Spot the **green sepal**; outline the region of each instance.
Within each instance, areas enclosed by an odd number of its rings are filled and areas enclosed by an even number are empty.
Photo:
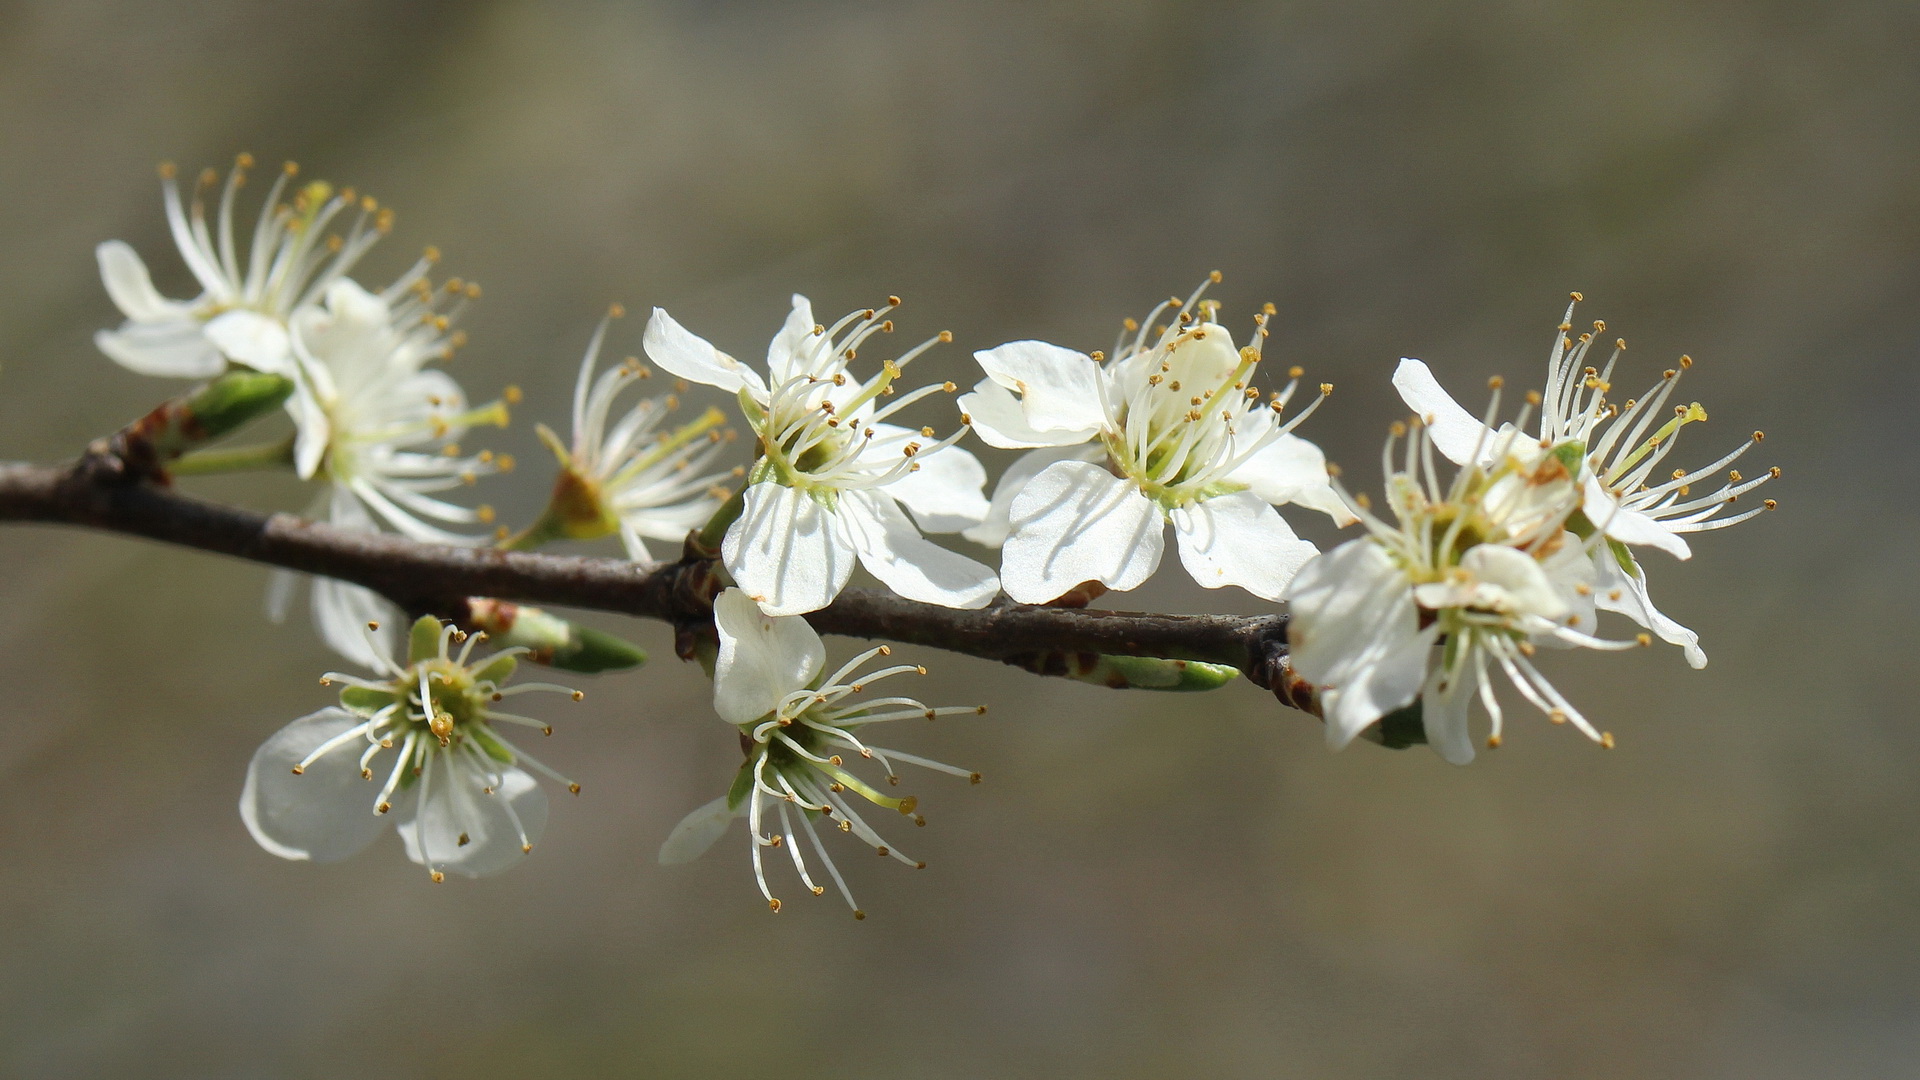
[[[1570,475],[1577,478],[1581,471],[1581,465],[1586,455],[1586,444],[1580,440],[1573,440],[1555,445],[1549,454],[1552,458],[1562,464]]]
[[[1609,538],[1607,544],[1613,556],[1623,571],[1629,578],[1637,580],[1641,576],[1640,569],[1629,548],[1621,541]]]
[[[513,675],[517,667],[517,656],[513,654],[496,655],[483,666],[474,671],[473,678],[475,683],[491,682],[496,686],[504,685]]]
[[[370,687],[349,686],[343,688],[339,696],[341,705],[346,710],[364,718],[369,717],[380,710],[394,704],[400,698],[394,692]]]
[[[474,741],[488,757],[505,764],[514,764],[516,759],[510,750],[484,725],[475,723],[465,726],[464,733]]]
[[[1363,736],[1389,749],[1402,749],[1427,743],[1421,702],[1417,699],[1410,704],[1388,713],[1366,731]]]
[[[743,763],[732,782],[726,796],[726,805],[730,811],[738,810],[752,790],[754,783],[754,766],[758,758],[758,754],[747,758]]]
[[[409,664],[416,664],[438,656],[442,629],[442,623],[432,615],[423,615],[410,628],[408,643],[408,654]]]
[[[1563,526],[1583,541],[1591,538],[1597,530],[1582,509],[1575,509],[1568,517]]]

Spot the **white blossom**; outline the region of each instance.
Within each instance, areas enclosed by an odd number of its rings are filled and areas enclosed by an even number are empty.
[[[1032,449],[1001,480],[988,519],[966,535],[983,543],[1003,542],[1002,583],[1014,600],[1042,604],[1091,579],[1122,591],[1143,584],[1162,560],[1165,526],[1172,525],[1183,564],[1196,581],[1209,589],[1236,585],[1266,599],[1277,599],[1296,570],[1317,550],[1296,535],[1274,507],[1292,502],[1321,511],[1344,523],[1352,517],[1329,484],[1324,457],[1315,445],[1290,433],[1332,389],[1288,420],[1280,419],[1303,374],[1296,367],[1286,388],[1266,399],[1252,384],[1261,357],[1268,312],[1257,316],[1254,337],[1241,349],[1215,320],[1217,306],[1200,300],[1205,284],[1189,298],[1161,303],[1142,325],[1129,320],[1110,360],[1037,341],[1018,341],[974,354],[988,377],[960,400],[964,420],[991,446]],[[1151,326],[1171,309],[1168,326]]]
[[[1583,536],[1597,529],[1608,541],[1592,549],[1600,607],[1627,615],[1671,644],[1681,645],[1689,663],[1698,669],[1707,663],[1696,633],[1659,612],[1648,597],[1645,573],[1628,545],[1655,547],[1683,560],[1692,557],[1685,535],[1732,526],[1774,507],[1770,499],[1742,513],[1722,516],[1741,496],[1780,474],[1777,467],[1749,480],[1735,469],[1715,488],[1712,479],[1764,437],[1758,430],[1739,447],[1705,467],[1655,476],[1687,425],[1707,420],[1707,411],[1697,402],[1668,405],[1692,359],[1686,355],[1641,397],[1618,404],[1608,400],[1614,370],[1627,345],[1621,338],[1603,367],[1588,366],[1587,354],[1606,324],[1596,321],[1592,330],[1570,338],[1574,305],[1582,298],[1575,293],[1551,347],[1545,393],[1539,396],[1541,421],[1537,441],[1517,440],[1514,452],[1524,456],[1560,455],[1575,472],[1583,503],[1571,526]],[[1393,379],[1405,402],[1426,420],[1435,446],[1453,462],[1463,463],[1476,445],[1487,445],[1486,426],[1454,401],[1420,360],[1403,359]],[[1711,489],[1697,496],[1693,489],[1703,483]]]
[[[926,540],[921,533],[958,532],[986,517],[985,472],[975,456],[953,445],[964,431],[937,440],[929,427],[917,431],[886,422],[896,412],[929,395],[957,388],[936,384],[895,396],[894,384],[907,364],[938,341],[950,340],[945,332],[882,364],[878,373],[863,382],[852,378],[847,367],[870,336],[891,331],[895,297],[883,308],[853,312],[828,328],[815,322],[808,299],[795,294],[790,315],[768,348],[768,378],[686,330],[662,309],[654,308],[643,342],[653,362],[676,376],[734,393],[759,441],[759,457],[748,474],[742,511],[723,537],[722,560],[735,581],[769,614],[794,615],[826,607],[847,583],[856,561],[896,593],[911,599],[957,608],[984,607],[999,589],[992,569]]]
[[[639,400],[615,422],[612,405],[625,389],[653,375],[634,358],[594,374],[609,322],[603,320],[588,346],[575,387],[570,445],[542,424],[535,430],[560,461],[561,473],[546,513],[524,535],[537,540],[560,536],[583,539],[619,533],[629,559],[650,561],[646,538],[677,543],[712,516],[729,493],[721,484],[742,474],[743,469],[713,470],[710,465],[731,440],[732,431],[722,429],[723,415],[714,407],[670,430],[665,427],[680,406],[674,393]]]
[[[720,718],[739,729],[747,755],[728,794],[692,812],[673,831],[659,852],[662,863],[687,862],[708,849],[739,815],[747,817],[754,878],[773,912],[783,907],[768,885],[763,858],[767,850],[785,848],[803,885],[817,896],[826,890],[813,877],[801,848],[800,833],[858,919],[864,917],[819,834],[822,826],[853,835],[880,854],[917,868],[925,866],[885,841],[857,808],[854,796],[879,809],[896,812],[924,826],[914,796],[892,797],[851,770],[849,759],[871,760],[886,770],[885,784],[898,784],[897,764],[904,763],[977,781],[979,774],[867,742],[863,732],[868,725],[899,719],[984,713],[984,707],[930,707],[908,696],[859,697],[878,680],[926,670],[913,665],[896,665],[857,675],[859,666],[891,652],[885,645],[865,651],[830,674],[824,674],[826,654],[820,638],[802,617],[766,615],[741,589],[727,589],[715,600],[714,615],[720,643],[715,672],[714,704]]]
[[[470,653],[485,634],[468,636],[427,616],[413,626],[405,666],[381,658],[377,679],[329,672],[321,683],[344,683],[339,704],[294,721],[263,743],[251,761],[240,801],[241,818],[261,847],[284,858],[328,863],[352,856],[374,841],[391,814],[409,858],[427,869],[436,883],[448,872],[474,877],[495,874],[517,863],[541,836],[547,818],[547,796],[527,769],[546,775],[577,793],[580,788],[511,744],[498,730],[501,725],[521,725],[551,734],[547,723],[497,708],[507,696],[546,690],[581,698],[579,691],[543,682],[507,686],[523,648],[504,649],[470,663]]]
[[[470,410],[463,389],[445,372],[425,365],[450,354],[454,341],[447,331],[448,317],[435,310],[440,296],[422,282],[396,299],[372,294],[344,278],[329,287],[323,304],[300,309],[293,318],[291,344],[300,372],[289,408],[296,420],[295,462],[298,475],[327,485],[308,512],[342,528],[371,532],[384,526],[416,540],[469,545],[479,540],[443,527],[488,522],[493,515],[488,507],[466,508],[435,497],[512,464],[487,452],[462,457],[455,441],[472,425],[507,423],[507,408],[501,400]],[[359,587],[316,578],[312,597],[316,627],[331,647],[364,666],[376,663],[360,627],[369,620],[391,625],[397,617],[389,605]],[[289,585],[278,581],[269,599],[269,614],[283,616]]]
[[[1484,432],[1449,486],[1440,487],[1430,430],[1417,422],[1401,465],[1394,467],[1395,443],[1408,432],[1397,424],[1384,454],[1390,522],[1355,501],[1368,534],[1308,562],[1288,587],[1290,665],[1316,688],[1331,745],[1339,749],[1386,714],[1419,700],[1428,741],[1448,761],[1463,765],[1475,755],[1468,727],[1468,708],[1477,697],[1491,718],[1490,746],[1500,745],[1504,717],[1488,672],[1497,667],[1520,694],[1557,723],[1569,721],[1604,746],[1613,743],[1557,691],[1532,661],[1539,644],[1614,649],[1642,644],[1596,638],[1590,549],[1601,537],[1584,541],[1563,526],[1580,505],[1580,491],[1560,458],[1527,453],[1524,435]]]
[[[270,188],[244,253],[234,221],[237,197],[254,162],[243,153],[227,177],[211,224],[205,199],[220,182],[213,169],[202,172],[189,207],[184,207],[170,166],[162,167],[163,193],[170,232],[180,256],[201,287],[201,295],[191,300],[173,300],[159,295],[139,254],[118,239],[100,244],[96,253],[105,287],[126,320],[118,329],[97,332],[95,342],[108,357],[141,374],[204,379],[219,374],[229,361],[266,372],[294,376],[288,325],[295,311],[317,302],[391,227],[392,215],[372,201],[318,180],[301,186],[286,203],[281,200],[298,169],[288,162]],[[431,252],[393,287],[398,291],[425,274]],[[349,217],[343,232],[328,231]]]

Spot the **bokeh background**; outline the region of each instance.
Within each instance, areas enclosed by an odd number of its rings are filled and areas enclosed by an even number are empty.
[[[663,306],[738,355],[757,356],[796,288],[833,312],[904,294],[903,337],[955,330],[923,371],[970,382],[968,350],[1023,336],[1104,348],[1118,320],[1220,268],[1229,322],[1276,302],[1273,353],[1340,387],[1306,431],[1370,485],[1397,356],[1423,356],[1465,395],[1494,372],[1534,383],[1569,289],[1633,343],[1630,385],[1691,352],[1693,391],[1712,411],[1695,455],[1764,427],[1780,512],[1701,541],[1690,565],[1652,559],[1658,599],[1703,634],[1713,664],[1693,673],[1673,649],[1553,658],[1554,678],[1619,738],[1612,754],[1530,716],[1470,769],[1364,744],[1330,755],[1317,724],[1240,685],[1201,699],[1118,694],[936,655],[928,699],[991,705],[987,718],[896,731],[898,745],[983,770],[986,784],[917,782],[933,825],[910,836],[926,872],[846,856],[865,923],[829,897],[766,913],[737,834],[694,866],[659,868],[653,852],[680,815],[724,788],[739,752],[659,627],[595,618],[656,651],[643,673],[595,681],[542,752],[586,782],[525,865],[499,879],[432,886],[391,837],[344,866],[285,863],[256,849],[233,811],[245,764],[260,739],[328,699],[312,678],[331,663],[304,623],[263,621],[264,569],[114,537],[15,527],[0,536],[0,1073],[15,1078],[790,1077],[1879,1077],[1920,1073],[1920,736],[1914,711],[1916,303],[1920,290],[1920,10],[1905,2],[729,3],[7,2],[0,26],[0,457],[59,460],[169,392],[99,357],[89,335],[117,319],[95,278],[94,243],[131,240],[174,294],[190,293],[165,237],[153,164],[223,165],[240,149],[372,192],[401,213],[365,276],[394,274],[427,242],[485,290],[454,371],[476,396],[517,381],[529,398],[497,445],[529,466],[485,493],[510,518],[537,508],[545,483],[531,421],[560,421],[578,352],[607,302]],[[1170,572],[1123,602],[1171,610],[1257,609]],[[307,496],[282,476],[193,482],[208,497],[295,510]],[[614,347],[637,352],[637,317]]]

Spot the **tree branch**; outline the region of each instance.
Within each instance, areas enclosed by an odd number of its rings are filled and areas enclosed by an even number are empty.
[[[154,473],[135,468],[103,445],[68,468],[0,462],[0,520],[80,526],[152,539],[345,581],[375,590],[408,611],[450,615],[465,611],[466,598],[480,596],[524,603],[551,604],[665,620],[680,627],[708,624],[715,582],[710,561],[696,560],[645,565],[619,559],[555,555],[421,543],[390,534],[348,531],[282,514],[268,515],[200,500],[144,481]],[[1285,670],[1285,616],[1178,615],[1077,609],[999,603],[980,610],[955,610],[907,600],[887,592],[849,588],[830,607],[806,616],[820,632],[922,645],[1027,666],[1034,654],[1075,653],[1168,658],[1231,665],[1290,705],[1314,711],[1311,690]]]

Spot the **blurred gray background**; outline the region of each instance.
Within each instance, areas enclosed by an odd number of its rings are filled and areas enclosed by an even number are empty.
[[[1698,542],[1692,564],[1651,557],[1657,599],[1702,634],[1713,665],[1691,672],[1674,649],[1551,658],[1553,677],[1620,739],[1612,754],[1524,714],[1501,751],[1457,770],[1426,751],[1325,750],[1319,725],[1240,685],[1202,699],[1117,694],[934,654],[929,700],[989,704],[988,717],[890,731],[888,743],[983,770],[986,784],[915,780],[933,826],[910,836],[923,873],[842,850],[868,921],[788,884],[778,918],[758,900],[739,833],[691,867],[659,868],[653,852],[681,814],[723,790],[739,752],[659,627],[597,618],[656,651],[646,671],[592,682],[542,752],[587,783],[525,865],[498,879],[432,886],[391,837],[343,866],[283,863],[254,847],[233,806],[258,741],[329,698],[312,680],[330,661],[301,619],[273,628],[259,615],[264,569],[119,538],[17,527],[0,535],[0,1076],[309,1078],[694,1076],[861,1077],[1877,1077],[1920,1074],[1920,733],[1914,713],[1916,302],[1920,261],[1920,9],[1907,2],[593,4],[12,2],[0,21],[0,457],[60,460],[170,391],[99,357],[89,335],[117,320],[94,275],[94,243],[133,241],[170,293],[190,294],[164,233],[153,164],[223,165],[243,149],[376,194],[401,217],[364,272],[378,282],[431,242],[485,290],[454,371],[477,398],[517,381],[529,398],[496,445],[528,466],[484,495],[521,520],[545,495],[533,420],[561,423],[578,352],[607,302],[662,306],[739,356],[758,357],[796,288],[833,313],[902,293],[901,340],[955,330],[922,371],[970,383],[968,351],[1024,336],[1105,348],[1118,320],[1220,268],[1229,323],[1274,300],[1273,354],[1340,388],[1305,431],[1371,487],[1397,356],[1422,356],[1465,395],[1494,372],[1534,385],[1568,290],[1633,343],[1628,390],[1686,351],[1712,420],[1693,441],[1695,461],[1761,427],[1780,512]],[[1247,598],[1200,592],[1171,566],[1124,606],[1258,610]],[[285,477],[194,481],[204,496],[294,510],[307,496]],[[613,348],[637,352],[637,317]]]

